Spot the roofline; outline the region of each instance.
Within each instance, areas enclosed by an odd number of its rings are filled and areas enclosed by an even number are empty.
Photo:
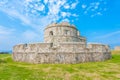
[[[108,44],[96,43],[92,42],[94,43],[86,43],[89,45],[99,45],[110,46]]]
[[[77,30],[78,30],[75,26],[71,25],[59,25],[59,24],[55,26],[50,26],[48,25],[44,30],[44,31],[49,28],[54,27],[68,27],[73,28]]]

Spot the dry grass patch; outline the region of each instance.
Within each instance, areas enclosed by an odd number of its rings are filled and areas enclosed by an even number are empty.
[[[113,59],[102,62],[92,62],[76,64],[31,64],[19,62],[14,62],[12,59],[10,54],[4,55],[5,54],[0,54],[0,80],[32,80],[120,80],[120,52],[112,51],[112,58]]]

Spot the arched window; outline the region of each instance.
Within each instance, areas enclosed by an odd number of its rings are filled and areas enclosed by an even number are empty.
[[[53,36],[53,31],[50,31],[49,35],[52,36]]]

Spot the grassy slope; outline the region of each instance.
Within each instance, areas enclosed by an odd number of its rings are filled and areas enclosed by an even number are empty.
[[[10,54],[0,54],[0,80],[120,80],[120,51],[113,51],[112,59],[104,62],[93,62],[77,64],[31,64],[16,62],[12,61],[11,56]]]

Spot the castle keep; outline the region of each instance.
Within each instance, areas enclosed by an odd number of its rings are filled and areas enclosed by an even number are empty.
[[[24,62],[35,63],[76,63],[87,62],[102,61],[107,60],[111,58],[111,54],[110,49],[108,45],[100,44],[93,43],[89,44],[86,43],[86,38],[80,35],[80,33],[75,26],[70,24],[66,22],[61,22],[63,23],[54,23],[47,26],[44,31],[44,43],[19,44],[13,47],[13,59],[16,61]]]

